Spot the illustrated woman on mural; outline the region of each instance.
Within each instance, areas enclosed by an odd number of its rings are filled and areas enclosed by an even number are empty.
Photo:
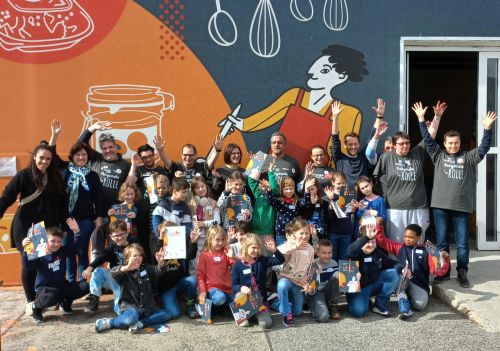
[[[51,128],[52,134],[49,143],[54,149],[54,156],[56,163],[62,174],[69,199],[68,208],[68,213],[71,218],[75,219],[78,224],[79,232],[75,233],[70,229],[64,240],[64,246],[68,247],[70,253],[67,260],[67,267],[68,281],[72,282],[77,280],[77,267],[78,269],[78,278],[81,279],[83,271],[88,267],[89,263],[88,254],[89,244],[91,235],[95,228],[103,226],[103,219],[106,215],[104,207],[102,192],[102,186],[98,174],[91,169],[91,162],[95,153],[87,143],[82,142],[78,142],[71,147],[68,157],[69,161],[64,161],[60,159],[56,152],[56,148],[57,140],[62,130],[62,123],[56,119],[51,122]]]
[[[233,127],[243,132],[257,132],[280,123],[279,131],[285,133],[288,143],[288,154],[296,158],[302,166],[309,160],[310,150],[314,145],[319,144],[325,148],[331,157],[330,127],[331,123],[331,105],[336,99],[333,94],[336,87],[348,81],[359,82],[363,80],[363,76],[368,74],[363,54],[356,50],[340,45],[332,45],[322,51],[322,55],[313,62],[308,71],[307,89],[299,88],[291,88],[285,92],[267,107],[245,118],[234,117],[230,115],[226,117],[232,123]],[[341,122],[338,129],[342,132],[341,139],[348,132],[359,132],[362,120],[361,111],[357,108],[344,103],[344,108],[340,116]]]
[[[7,209],[16,202],[19,196],[20,202],[13,219],[11,227],[11,236],[12,246],[22,253],[23,249],[22,240],[27,237],[28,231],[33,224],[44,221],[46,227],[66,227],[66,221],[68,217],[68,204],[63,179],[53,161],[54,151],[45,141],[34,148],[33,155],[29,166],[18,172],[6,186],[0,198],[0,218],[2,218]],[[22,282],[28,305],[27,311],[31,312],[31,302],[35,300],[36,296],[35,290],[36,270],[28,268],[27,256],[23,254],[22,271]]]

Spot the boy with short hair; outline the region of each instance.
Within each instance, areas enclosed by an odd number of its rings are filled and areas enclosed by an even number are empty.
[[[189,188],[189,183],[183,178],[175,178],[172,182],[172,196],[167,196],[161,201],[153,212],[153,230],[155,234],[155,240],[158,240],[159,236],[158,227],[163,221],[173,222],[178,226],[186,225],[186,233],[190,233],[192,220],[190,211],[186,201]]]
[[[338,263],[332,259],[332,253],[333,245],[328,239],[320,239],[317,244],[316,253],[318,257],[314,262],[321,267],[320,273],[318,275],[318,285],[314,295],[307,295],[307,301],[314,319],[319,322],[326,322],[329,318],[337,320],[341,318],[338,310],[339,292],[339,278]]]
[[[104,251],[98,255],[82,273],[83,278],[86,279],[92,274],[90,281],[90,293],[87,298],[89,301],[85,312],[95,313],[98,309],[101,292],[103,287],[109,288],[113,291],[114,299],[114,309],[115,313],[119,314],[119,307],[118,302],[120,295],[120,285],[112,278],[110,270],[115,266],[124,264],[123,259],[123,251],[128,244],[127,237],[127,223],[121,220],[117,220],[109,224],[110,239],[111,241]],[[109,262],[109,268],[105,268],[101,267],[105,262]]]
[[[37,272],[36,280],[35,284],[36,298],[32,306],[33,313],[32,318],[35,323],[41,323],[45,321],[42,313],[42,309],[50,306],[59,305],[64,314],[72,314],[73,311],[71,306],[74,300],[82,297],[88,293],[89,287],[86,281],[74,282],[70,282],[66,280],[66,258],[70,255],[70,250],[62,246],[62,241],[64,237],[64,233],[59,228],[53,227],[46,228],[48,238],[47,245],[48,254],[42,257],[28,261],[26,253],[23,253],[23,260]],[[26,246],[32,241],[28,237],[23,240],[22,245]],[[69,226],[73,231],[73,226]]]
[[[406,268],[403,271],[409,279],[409,284],[405,291],[400,292],[398,299],[398,303],[400,312],[399,319],[407,319],[413,314],[411,307],[416,310],[421,311],[425,309],[428,303],[429,293],[429,273],[441,277],[446,275],[450,268],[450,259],[449,254],[445,251],[441,251],[440,253],[444,263],[441,268],[435,266],[432,256],[428,253],[425,245],[418,244],[421,238],[422,232],[422,228],[416,224],[410,224],[405,228],[404,235],[404,243],[396,242],[385,237],[383,225],[377,225],[376,229],[372,231],[367,231],[367,236],[371,238],[376,237],[377,243],[381,248],[398,257],[401,265]]]
[[[228,234],[230,239],[236,239],[236,242],[230,244],[230,248],[232,249],[233,255],[235,258],[239,258],[241,253],[241,246],[247,237],[251,234],[250,230],[251,226],[249,222],[243,221],[238,221],[233,227],[228,230]]]

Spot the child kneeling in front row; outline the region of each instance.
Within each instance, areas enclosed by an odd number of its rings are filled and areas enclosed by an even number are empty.
[[[70,282],[66,280],[66,259],[70,254],[70,250],[62,246],[62,241],[64,237],[64,233],[59,228],[53,227],[46,228],[47,236],[47,249],[49,253],[42,257],[29,261],[26,253],[23,253],[23,263],[37,272],[35,286],[36,298],[32,306],[33,313],[32,318],[35,323],[41,323],[45,321],[41,309],[58,304],[64,314],[70,314],[73,312],[71,306],[74,300],[82,297],[88,293],[89,287],[86,281],[74,282]],[[30,238],[25,238],[22,243],[23,247],[29,245],[31,241]]]
[[[340,319],[340,314],[338,310],[339,294],[339,280],[338,263],[332,259],[332,251],[333,245],[328,239],[319,239],[317,246],[317,254],[318,258],[314,262],[321,267],[318,276],[318,286],[314,294],[310,295],[307,295],[306,301],[310,307],[313,318],[319,322],[325,322],[330,319]]]
[[[267,251],[275,255],[271,257],[262,256],[261,240],[254,233],[243,241],[241,249],[241,258],[235,262],[231,270],[232,286],[234,294],[249,294],[254,290],[258,290],[266,307],[265,311],[260,312],[256,315],[259,326],[265,329],[272,327],[272,320],[269,313],[267,292],[266,287],[266,275],[267,271],[270,266],[282,264],[285,260],[284,256],[277,250],[273,239],[269,237],[265,239]],[[249,322],[245,321],[239,325],[243,327],[249,326]]]
[[[398,257],[401,265],[406,266],[406,271],[409,278],[408,286],[405,291],[401,291],[398,297],[399,310],[401,319],[406,319],[412,316],[412,308],[420,311],[425,309],[428,303],[429,295],[429,276],[431,273],[439,277],[446,275],[450,268],[450,261],[449,254],[445,251],[440,252],[442,260],[444,263],[441,268],[435,266],[432,256],[428,253],[426,247],[417,243],[421,240],[422,228],[417,224],[410,224],[405,228],[404,237],[404,243],[396,242],[385,237],[383,225],[377,225],[376,230],[366,233],[371,237],[376,236],[377,243],[381,248]]]
[[[234,262],[233,257],[232,250],[228,249],[228,236],[225,230],[219,225],[214,225],[208,229],[206,236],[205,246],[200,255],[196,274],[199,292],[198,299],[200,304],[204,304],[207,297],[212,300],[214,306],[223,306],[226,302],[230,303],[234,301],[234,295],[232,291],[231,282],[230,269]]]
[[[279,299],[272,303],[272,307],[280,312],[284,318],[283,323],[285,327],[294,327],[294,316],[298,316],[303,312],[304,293],[311,290],[307,281],[309,269],[314,258],[314,249],[309,243],[310,235],[310,226],[307,221],[300,219],[295,219],[286,226],[285,231],[287,234],[287,242],[279,246],[278,249],[285,257],[285,262],[278,272],[278,278],[277,291]]]
[[[95,325],[96,332],[116,328],[123,329],[128,328],[131,333],[138,333],[144,327],[151,325],[161,324],[171,318],[170,314],[165,310],[157,308],[155,304],[154,288],[157,284],[159,276],[165,272],[163,259],[164,255],[164,248],[156,253],[155,257],[159,265],[155,266],[144,263],[145,253],[143,248],[138,244],[131,244],[124,249],[124,258],[125,264],[116,266],[111,269],[111,274],[121,287],[119,305],[120,303],[120,315],[114,318],[105,318],[96,320]]]

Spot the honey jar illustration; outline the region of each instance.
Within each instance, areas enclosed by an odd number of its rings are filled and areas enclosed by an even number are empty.
[[[162,91],[160,87],[140,85],[117,84],[113,85],[91,86],[86,97],[88,108],[87,112],[82,112],[84,119],[83,130],[98,121],[112,121],[112,133],[119,147],[119,152],[126,158],[131,158],[139,146],[152,141],[155,135],[161,135],[162,127],[163,111],[175,110],[175,99],[173,95]],[[91,143],[96,150],[101,151],[100,147],[96,141],[104,131],[96,131]]]

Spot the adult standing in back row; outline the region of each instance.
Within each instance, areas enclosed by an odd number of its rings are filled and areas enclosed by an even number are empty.
[[[448,235],[450,221],[453,225],[453,230],[457,247],[457,279],[461,287],[467,288],[471,285],[467,277],[469,257],[469,249],[468,245],[470,216],[474,209],[474,205],[471,198],[476,190],[476,165],[486,156],[492,141],[492,132],[491,128],[496,118],[496,114],[489,111],[483,121],[484,131],[480,146],[474,150],[460,152],[461,141],[459,132],[453,130],[447,131],[444,135],[444,150],[440,148],[430,136],[425,126],[424,116],[427,109],[419,102],[411,107],[418,117],[420,129],[428,152],[435,166],[431,206],[437,231],[438,248],[449,253]],[[450,271],[447,275],[439,279],[435,278],[437,282],[449,279]]]
[[[379,180],[386,201],[387,213],[386,232],[389,238],[402,243],[405,227],[409,224],[418,224],[422,229],[421,241],[425,241],[425,231],[429,225],[429,212],[424,181],[423,167],[427,155],[424,140],[410,150],[410,137],[407,133],[399,131],[393,137],[394,151],[383,153],[372,175]],[[446,109],[446,103],[438,101],[434,108],[435,117],[429,128],[430,135],[434,139],[442,115]]]

